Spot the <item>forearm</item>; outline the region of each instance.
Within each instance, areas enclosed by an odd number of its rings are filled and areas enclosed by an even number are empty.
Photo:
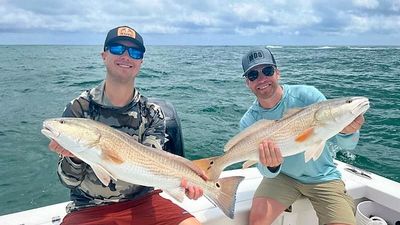
[[[258,169],[262,175],[268,178],[272,178],[275,177],[279,174],[281,169],[281,165],[280,165],[276,167],[267,167],[263,165],[260,163],[258,163],[257,166]]]
[[[70,188],[76,187],[80,184],[84,177],[84,175],[86,164],[82,162],[80,163],[75,162],[70,159],[72,158],[66,157],[60,157],[60,159],[58,163],[58,166],[57,173],[62,184],[67,187]]]
[[[335,136],[338,146],[342,148],[343,149],[350,150],[355,149],[358,143],[360,135],[359,131],[356,132],[351,134],[342,134],[340,133]]]

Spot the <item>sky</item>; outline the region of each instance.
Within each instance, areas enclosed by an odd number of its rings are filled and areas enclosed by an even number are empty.
[[[21,44],[48,44],[99,45],[103,44],[107,31],[119,25],[129,25],[142,35],[146,45],[325,45],[400,45],[400,0],[271,0],[267,1],[257,0],[240,1],[236,0],[201,0],[197,1],[185,0],[87,0],[80,1],[61,0],[0,0],[0,45]]]

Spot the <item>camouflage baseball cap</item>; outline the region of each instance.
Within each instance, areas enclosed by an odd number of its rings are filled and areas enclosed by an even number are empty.
[[[142,36],[138,33],[132,28],[128,26],[120,26],[115,28],[114,28],[109,31],[105,40],[104,46],[104,50],[106,50],[107,45],[116,41],[123,40],[129,41],[135,44],[141,51],[145,52],[145,48]]]

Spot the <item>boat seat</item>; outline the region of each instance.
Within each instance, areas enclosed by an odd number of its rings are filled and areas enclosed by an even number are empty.
[[[168,141],[166,142],[164,146],[165,150],[171,153],[184,157],[184,147],[183,142],[181,125],[180,120],[174,106],[171,103],[161,99],[155,98],[149,98],[148,100],[149,102],[154,103],[160,106],[165,116],[166,122],[166,132]]]
[[[303,196],[304,197],[301,197],[297,200],[287,209],[274,221],[273,225],[282,225],[303,224],[318,224],[318,220],[316,216],[316,213],[309,199]]]

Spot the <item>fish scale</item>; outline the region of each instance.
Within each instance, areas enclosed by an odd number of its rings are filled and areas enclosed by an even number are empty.
[[[207,176],[214,181],[226,167],[235,163],[246,161],[245,166],[251,165],[259,160],[258,148],[261,142],[267,139],[271,139],[279,148],[283,157],[294,155],[304,152],[304,159],[306,163],[311,159],[315,160],[321,155],[326,141],[341,131],[348,125],[358,116],[368,110],[369,106],[369,100],[364,97],[346,97],[319,102],[300,109],[291,109],[282,119],[273,121],[264,120],[260,120],[255,123],[230,139],[225,146],[223,155],[206,159],[200,160],[196,163],[205,170],[207,170]]]
[[[88,119],[80,118],[56,118],[43,121],[42,133],[49,138],[54,140],[90,166],[100,181],[107,187],[111,179],[125,181],[133,184],[160,188],[166,191],[179,201],[182,201],[185,192],[180,185],[183,178],[187,181],[189,185],[194,185],[203,189],[204,193],[212,203],[218,206],[228,217],[233,218],[236,198],[236,193],[238,186],[245,177],[239,176],[235,176],[223,178],[215,181],[206,181],[199,175],[203,172],[190,161],[184,158],[162,150],[152,148],[141,144],[132,137],[127,134],[117,130],[99,122]]]

